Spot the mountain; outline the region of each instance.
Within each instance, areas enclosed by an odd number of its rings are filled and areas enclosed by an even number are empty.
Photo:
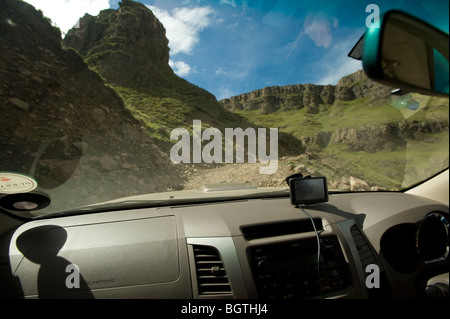
[[[334,189],[350,190],[350,174],[358,173],[358,177],[371,185],[389,185],[393,188],[399,188],[405,180],[404,172],[407,165],[411,166],[409,170],[415,172],[408,182],[413,183],[418,176],[426,176],[437,167],[445,167],[449,157],[444,153],[448,146],[444,144],[448,135],[448,99],[423,96],[414,93],[401,96],[391,94],[391,88],[383,86],[367,78],[363,71],[359,71],[344,77],[335,85],[323,85],[303,84],[269,87],[221,100],[220,103],[227,109],[253,121],[257,125],[275,127],[299,140],[305,150],[300,156],[286,159],[288,165],[299,168],[303,173],[327,176],[332,181],[329,186]],[[406,161],[406,151],[420,163],[421,171],[416,170],[413,164]],[[430,159],[425,159],[420,150],[420,144],[430,150]],[[429,172],[424,169],[424,161],[430,161]]]
[[[70,29],[64,39],[64,46],[74,48],[86,61],[90,68],[96,71],[109,83],[127,87],[139,88],[151,85],[156,86],[166,86],[174,74],[168,64],[169,60],[169,49],[164,27],[149,9],[140,3],[131,1],[122,1],[118,10],[111,9],[103,10],[96,17],[86,14],[80,19],[77,27]]]
[[[130,195],[179,187],[180,176],[166,152],[162,151],[149,136],[141,121],[137,120],[126,107],[121,97],[111,88],[105,85],[104,81],[96,72],[92,71],[75,50],[61,48],[61,32],[51,25],[41,12],[25,2],[16,0],[1,0],[0,5],[0,134],[0,166],[2,170],[32,175],[38,182],[40,190],[48,193],[62,192],[63,202],[51,202],[55,210],[111,199],[119,189],[121,195]]]
[[[260,114],[267,114],[281,110],[292,110],[305,108],[307,113],[315,114],[319,112],[319,105],[332,105],[339,102],[348,101],[369,97],[368,103],[372,105],[383,105],[389,97],[391,89],[383,86],[367,78],[362,70],[344,77],[335,85],[325,85],[303,84],[269,87],[221,100],[220,103],[227,109],[234,111],[241,111],[258,110]]]
[[[382,150],[393,150],[406,145],[406,139],[422,139],[420,133],[437,133],[444,132],[448,127],[448,120],[437,117],[429,118],[419,128],[417,122],[409,121],[399,110],[402,105],[395,107],[395,101],[402,101],[403,98],[391,95],[392,88],[386,87],[371,80],[360,70],[343,78],[335,85],[323,85],[303,84],[268,87],[219,101],[224,107],[245,117],[252,118],[258,125],[270,125],[278,127],[302,141],[305,148],[326,148],[329,143],[347,145],[351,151],[363,151],[372,153]],[[368,109],[378,107],[381,112],[378,118],[364,116]],[[441,99],[434,98],[429,101],[428,105],[445,105]],[[359,127],[355,128],[351,117],[359,119]],[[349,127],[341,126],[346,122]]]
[[[181,78],[175,74],[169,65],[169,49],[164,27],[147,7],[140,3],[128,0],[120,2],[118,10],[109,9],[101,11],[96,17],[87,14],[79,20],[79,27],[70,29],[64,39],[64,47],[76,50],[85,60],[88,66],[99,74],[123,99],[128,109],[145,124],[151,136],[157,140],[159,146],[168,152],[173,143],[170,139],[170,132],[176,128],[187,128],[192,131],[193,120],[202,120],[202,128],[212,127],[217,128],[222,132],[227,128],[241,128],[256,127],[252,122],[225,109],[212,94]],[[287,133],[279,133],[279,150],[281,154],[297,154],[304,151],[300,143]]]

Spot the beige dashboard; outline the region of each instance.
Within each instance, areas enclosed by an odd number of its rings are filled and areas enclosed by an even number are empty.
[[[36,220],[25,223],[0,238],[0,274],[4,293],[9,297],[42,298],[175,298],[180,299],[203,298],[330,298],[418,298],[417,284],[440,272],[448,272],[448,256],[436,262],[426,263],[418,256],[416,244],[410,237],[415,235],[425,217],[434,211],[448,216],[448,206],[418,196],[401,193],[354,193],[350,194],[330,194],[329,202],[298,208],[291,205],[288,197],[233,200],[221,202],[124,210]],[[379,287],[367,288],[368,265],[376,265],[380,272]],[[317,237],[321,243],[321,255],[316,263]],[[408,263],[406,268],[394,256],[401,254]],[[317,227],[317,233],[312,227],[312,219]],[[73,269],[80,275],[76,279]]]

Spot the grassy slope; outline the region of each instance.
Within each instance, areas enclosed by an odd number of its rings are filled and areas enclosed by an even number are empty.
[[[448,165],[448,131],[424,134],[427,141],[407,140],[407,147],[399,148],[394,151],[381,151],[374,153],[349,151],[347,146],[340,144],[330,144],[324,149],[314,149],[318,152],[316,158],[284,163],[295,166],[301,164],[316,171],[314,175],[325,175],[331,180],[339,180],[343,176],[354,176],[365,180],[371,185],[382,185],[390,189],[396,189],[419,182],[422,178],[427,176],[438,167]],[[448,101],[437,100],[431,103],[428,109],[415,112],[405,109],[399,110],[390,105],[378,106],[366,105],[365,98],[336,104],[330,106],[322,105],[318,114],[308,114],[305,109],[280,111],[264,115],[255,110],[237,112],[242,116],[252,119],[258,125],[263,125],[271,127],[277,127],[282,131],[289,133],[299,139],[315,135],[321,131],[332,132],[337,129],[345,128],[376,123],[391,123],[405,120],[412,121],[431,121],[448,118]],[[404,174],[406,168],[413,173],[408,176]],[[418,101],[422,97],[415,96]]]
[[[169,147],[175,142],[170,140],[170,134],[172,130],[179,127],[187,129],[192,132],[192,128],[193,120],[202,120],[202,130],[211,127],[215,127],[222,131],[227,127],[241,127],[245,128],[255,126],[249,120],[237,114],[232,113],[226,110],[216,101],[215,97],[208,92],[196,86],[173,74],[166,74],[160,85],[156,85],[151,87],[137,88],[132,88],[109,84],[123,99],[127,107],[133,114],[138,119],[142,120],[149,132],[151,137],[155,138],[163,145]]]
[[[241,111],[237,113],[245,117],[252,118],[255,123],[259,125],[267,125],[271,127],[277,127],[284,131],[292,134],[298,138],[312,136],[322,131],[332,132],[337,129],[350,127],[356,122],[362,125],[376,122],[383,123],[387,123],[392,121],[401,120],[401,114],[389,105],[375,107],[369,106],[365,106],[364,99],[345,102],[339,102],[339,105],[321,105],[319,114],[308,114],[305,109],[281,111],[268,114],[260,114],[258,110],[248,111]],[[369,108],[377,108],[376,117],[374,117],[374,112],[370,112]]]

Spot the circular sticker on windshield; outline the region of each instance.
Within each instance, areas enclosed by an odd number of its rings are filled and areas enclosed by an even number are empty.
[[[0,194],[11,194],[24,193],[29,192],[33,190],[37,187],[37,182],[32,178],[28,176],[16,173],[4,172],[0,172]]]

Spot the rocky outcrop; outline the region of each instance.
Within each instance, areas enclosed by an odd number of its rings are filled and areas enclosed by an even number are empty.
[[[368,98],[365,104],[377,106],[386,104],[390,95],[392,88],[387,87],[371,80],[366,76],[363,70],[359,70],[359,71],[343,77],[338,82],[336,86],[335,97],[335,101],[349,101],[362,98]]]
[[[71,28],[64,39],[64,46],[74,48],[84,57],[90,68],[95,70],[110,83],[116,84],[128,87],[140,87],[154,84],[162,79],[163,73],[173,73],[168,64],[169,60],[169,49],[164,27],[149,9],[140,3],[131,1],[122,1],[118,10],[109,9],[101,11],[97,17],[87,14],[79,20],[79,28]]]
[[[349,146],[349,150],[354,151],[363,151],[373,153],[382,150],[395,151],[398,147],[406,145],[406,141],[400,138],[395,124],[372,124],[370,125],[362,126],[355,128],[351,128],[339,129],[333,132],[330,143],[335,144],[343,144]]]
[[[232,111],[238,111],[260,110],[262,114],[266,114],[281,110],[301,109],[305,107],[310,113],[317,113],[317,107],[321,104],[332,104],[334,101],[334,95],[335,87],[330,85],[326,86],[307,84],[305,85],[299,84],[281,87],[279,86],[269,87],[236,96],[226,99],[220,101],[224,107]]]
[[[438,133],[448,131],[449,124],[447,120],[427,122],[420,122],[414,121],[405,121],[390,123],[375,123],[354,128],[348,128],[338,129],[332,133],[330,138],[329,143],[334,144],[343,144],[348,146],[350,151],[363,151],[371,153],[382,151],[394,151],[401,147],[406,146],[408,140],[413,140],[436,143],[429,133]]]
[[[301,84],[278,87],[280,86],[269,87],[221,100],[222,105],[226,108],[232,111],[240,111],[259,110],[261,114],[268,114],[280,110],[288,110],[305,108],[308,113],[315,114],[319,112],[319,105],[331,105],[336,102],[353,100],[367,97],[370,105],[381,105],[386,104],[386,101],[390,94],[391,90],[367,78],[362,70],[344,77],[335,85],[325,85]]]

